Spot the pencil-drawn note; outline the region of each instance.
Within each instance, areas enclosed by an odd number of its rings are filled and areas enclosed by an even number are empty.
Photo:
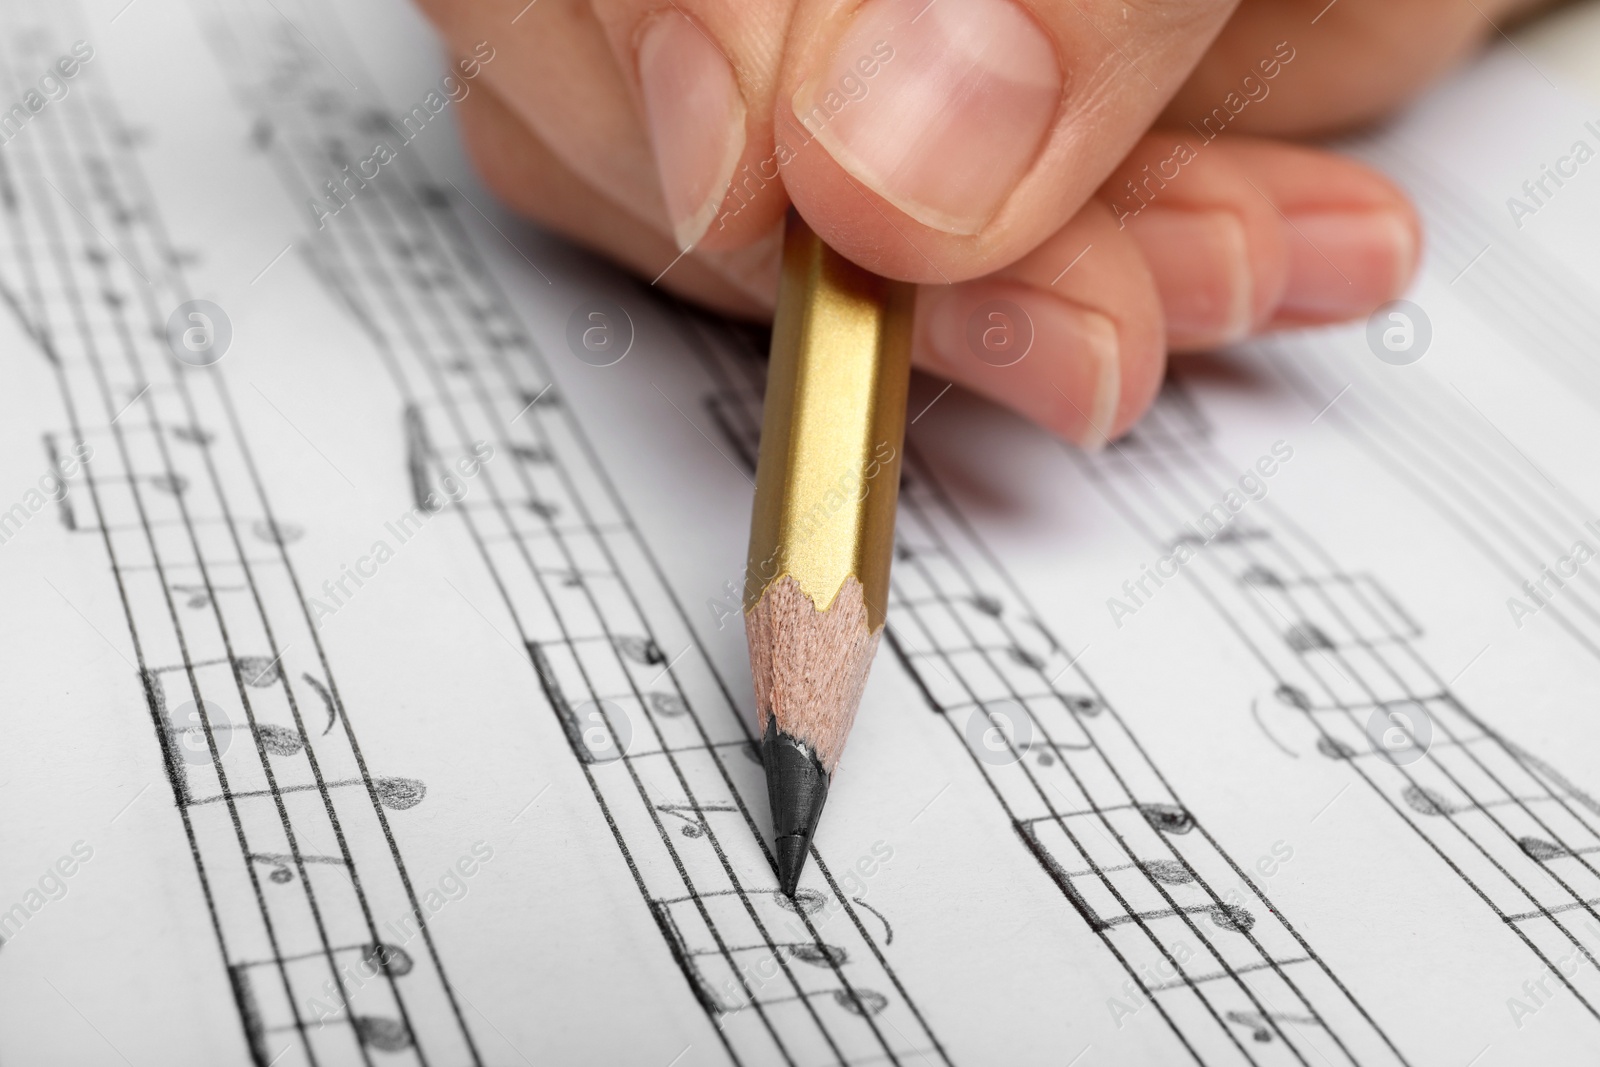
[[[835,989],[832,994],[833,998],[838,1005],[849,1013],[865,1017],[873,1016],[882,1012],[889,1004],[888,998],[882,994],[869,989]]]
[[[828,969],[839,967],[848,963],[848,954],[843,947],[828,944],[806,943],[790,943],[784,946],[792,958],[819,968]]]
[[[1181,807],[1174,805],[1157,803],[1139,804],[1137,808],[1152,828],[1165,833],[1174,834],[1188,834],[1194,827],[1194,820],[1190,813]]]
[[[268,875],[269,879],[275,883],[284,884],[293,881],[294,875],[290,868],[296,863],[296,857],[289,853],[252,853],[249,857],[251,862],[269,865],[273,868]],[[301,854],[298,858],[299,864],[322,864],[342,867],[346,865],[341,858],[315,855]]]
[[[210,445],[214,440],[214,433],[196,426],[188,425],[177,425],[169,428],[168,432],[176,439],[185,443],[201,447]]]
[[[1312,1016],[1294,1015],[1282,1013],[1271,1013],[1228,1011],[1224,1016],[1229,1023],[1249,1029],[1251,1040],[1262,1043],[1269,1043],[1275,1040],[1278,1035],[1277,1023],[1284,1022],[1300,1025],[1321,1025],[1320,1020]]]
[[[1083,694],[1062,694],[1061,698],[1067,707],[1074,715],[1092,718],[1100,715],[1104,709],[1104,704],[1099,698]]]
[[[1274,689],[1274,694],[1281,704],[1303,710],[1310,710],[1313,706],[1311,698],[1303,689],[1287,684],[1283,684]]]
[[[1556,859],[1569,858],[1600,852],[1600,845],[1580,848],[1575,848],[1531,836],[1524,836],[1518,840],[1518,844],[1527,855],[1541,863],[1546,863]]]
[[[540,499],[530,499],[524,504],[527,510],[545,520],[550,521],[559,516],[561,510],[558,504]]]
[[[1026,668],[1037,671],[1043,671],[1045,664],[1044,658],[1018,645],[1014,644],[1008,647],[1007,652],[1014,662]]]
[[[1327,735],[1322,735],[1317,739],[1316,746],[1318,752],[1327,758],[1346,760],[1355,758],[1358,754],[1357,750],[1347,743]]]
[[[792,898],[780,890],[773,890],[773,900],[783,909],[798,914],[813,915],[819,913],[826,904],[826,897],[818,890],[808,888],[798,889]]]
[[[287,727],[275,724],[258,724],[253,729],[254,734],[261,745],[267,752],[279,756],[297,755],[305,746],[298,732]]]
[[[1309,623],[1297,623],[1289,627],[1284,636],[1286,642],[1292,650],[1303,653],[1317,650],[1330,651],[1335,647],[1331,639],[1318,627]]]
[[[1257,565],[1247,568],[1240,576],[1242,581],[1248,585],[1261,588],[1283,589],[1285,584],[1282,578],[1275,572],[1263,566]]]
[[[153,475],[148,478],[149,484],[160,491],[176,497],[181,495],[187,491],[190,485],[189,480],[183,475],[174,472]]]
[[[238,656],[235,661],[241,679],[245,685],[255,688],[265,688],[277,684],[282,678],[280,663],[281,655],[277,658],[270,658],[263,656]]]
[[[970,601],[973,607],[980,612],[991,617],[998,618],[1002,615],[1003,605],[997,597],[986,593],[979,593],[971,597]]]
[[[645,666],[659,666],[667,662],[666,657],[653,640],[636,636],[619,636],[613,639],[618,652],[628,659]]]
[[[648,698],[651,708],[656,714],[670,718],[683,716],[689,711],[688,706],[682,697],[675,693],[655,691],[650,693]]]
[[[684,825],[678,827],[683,836],[690,838],[701,838],[708,832],[709,827],[703,816],[709,812],[736,813],[738,809],[730,804],[712,804],[701,806],[686,804],[662,804],[657,806],[658,811],[683,821]]]
[[[258,540],[271,545],[288,545],[300,540],[306,534],[303,526],[290,522],[267,519],[256,519],[251,526],[251,532]]]
[[[1242,906],[1229,904],[1211,904],[1159,909],[1117,916],[1102,920],[1107,927],[1136,922],[1143,923],[1156,919],[1185,915],[1205,915],[1220,929],[1232,932],[1247,933],[1256,923],[1254,915]]]
[[[370,780],[371,787],[381,805],[392,810],[407,810],[416,806],[426,797],[426,784],[419,780],[399,777],[381,777]],[[326,782],[319,787],[316,783],[279,787],[275,790],[236,791],[186,800],[189,807],[231,801],[269,797],[285,794],[368,786],[368,780],[355,778]]]
[[[1408,785],[1402,789],[1402,797],[1407,806],[1420,814],[1431,816],[1447,816],[1507,806],[1523,806],[1531,804],[1548,802],[1557,798],[1549,795],[1514,796],[1482,801],[1470,798],[1462,801],[1451,801],[1438,791],[1422,786]]]
[[[412,1047],[413,1040],[410,1032],[401,1020],[375,1016],[357,1016],[352,1021],[355,1030],[362,1043],[377,1050],[387,1052],[400,1052]]]
[[[1190,884],[1196,881],[1195,874],[1179,860],[1159,858],[1088,869],[1061,872],[1069,878],[1097,877],[1105,874],[1129,870],[1139,870],[1154,881],[1170,885]]]

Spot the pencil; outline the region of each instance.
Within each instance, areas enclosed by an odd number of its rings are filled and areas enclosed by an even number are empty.
[[[786,227],[778,302],[774,319],[745,588],[745,617],[774,832],[774,849],[780,887],[791,897],[796,889],[884,627],[908,389],[914,286],[877,277],[834,252],[791,210]]]

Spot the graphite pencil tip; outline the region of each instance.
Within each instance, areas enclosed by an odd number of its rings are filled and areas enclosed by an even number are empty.
[[[810,746],[777,728],[775,721],[770,721],[762,742],[762,752],[774,825],[774,845],[780,889],[791,898],[796,891],[819,819],[827,798],[829,778]]]

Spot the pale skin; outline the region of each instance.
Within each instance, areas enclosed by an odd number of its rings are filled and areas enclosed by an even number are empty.
[[[1423,243],[1416,212],[1400,190],[1371,168],[1292,140],[1348,128],[1388,114],[1532,7],[1524,0],[1060,0],[660,0],[419,0],[452,51],[465,56],[484,40],[496,50],[459,110],[468,150],[490,188],[513,209],[653,279],[665,289],[733,316],[766,319],[775,299],[777,239],[791,203],[834,248],[873,271],[920,284],[913,361],[1089,448],[1117,438],[1149,408],[1171,354],[1206,349],[1279,328],[1360,318],[1406,289]],[[1020,362],[1000,368],[971,351],[969,323],[996,299],[1011,302],[1031,321],[1035,344]]]

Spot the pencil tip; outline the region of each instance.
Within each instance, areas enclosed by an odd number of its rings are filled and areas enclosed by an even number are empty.
[[[775,722],[770,722],[762,741],[762,752],[774,825],[774,844],[779,884],[784,894],[792,897],[795,893],[828,792],[829,779],[820,762],[810,747],[792,736],[777,729]]]

